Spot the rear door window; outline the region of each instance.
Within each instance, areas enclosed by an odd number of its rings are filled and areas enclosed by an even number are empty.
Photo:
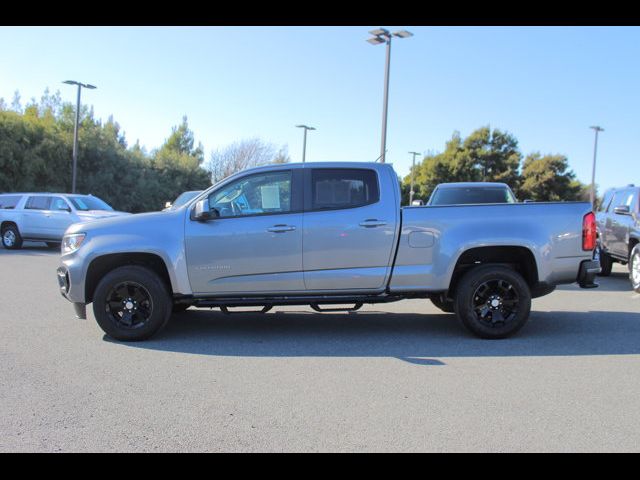
[[[51,197],[47,196],[30,196],[26,203],[25,209],[36,210],[49,210],[51,201]]]
[[[379,191],[376,171],[368,169],[313,169],[311,177],[311,210],[340,209],[353,208],[371,204],[379,201]]]
[[[20,195],[6,195],[4,196],[0,196],[0,209],[14,209],[19,201],[21,197]]]

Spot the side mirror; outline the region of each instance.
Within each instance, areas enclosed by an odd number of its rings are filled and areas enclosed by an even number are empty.
[[[165,203],[165,207],[163,208],[170,208],[172,205],[172,203],[168,201]]]
[[[425,203],[421,200],[413,200],[411,204],[411,206],[423,206],[424,204]]]
[[[208,198],[197,201],[193,211],[193,219],[197,221],[204,222],[220,216],[218,210],[214,209],[210,209]]]
[[[630,215],[630,207],[627,205],[619,205],[614,208],[614,212],[617,214],[622,215]]]

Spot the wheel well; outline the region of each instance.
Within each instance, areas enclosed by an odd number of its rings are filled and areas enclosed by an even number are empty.
[[[16,227],[17,229],[17,225],[15,222],[11,221],[5,221],[0,224],[0,232],[4,231],[5,228],[11,225]]]
[[[639,243],[639,240],[635,238],[630,238],[629,241],[629,257],[631,254],[631,252],[635,246]]]
[[[535,259],[531,251],[527,247],[505,246],[495,246],[493,247],[485,247],[473,248],[466,251],[460,256],[454,269],[449,289],[449,293],[454,292],[461,277],[470,269],[476,266],[490,263],[495,264],[501,264],[512,268],[522,275],[531,289],[538,283],[538,273]]]
[[[92,302],[95,289],[102,278],[109,272],[119,267],[130,265],[138,265],[146,267],[155,272],[165,283],[170,292],[172,291],[171,282],[167,268],[161,257],[157,255],[148,253],[119,253],[117,254],[110,254],[101,256],[93,260],[88,267],[85,284],[85,293],[86,303]]]

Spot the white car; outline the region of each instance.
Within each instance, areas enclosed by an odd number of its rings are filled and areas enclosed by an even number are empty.
[[[200,189],[196,191],[190,191],[184,192],[177,197],[173,203],[169,202],[166,202],[165,207],[162,211],[174,210],[182,206],[187,203],[191,200],[196,196],[202,192]]]
[[[71,224],[90,221],[101,218],[130,214],[123,212],[114,211],[112,207],[99,198],[91,195],[56,193],[9,193],[0,195],[0,232],[4,249],[20,249],[24,240],[45,242],[51,247],[58,246],[62,240],[64,232]]]

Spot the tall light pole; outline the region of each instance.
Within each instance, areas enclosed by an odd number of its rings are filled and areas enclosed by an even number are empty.
[[[296,125],[297,128],[303,128],[304,130],[303,143],[303,153],[302,160],[303,164],[305,162],[306,154],[306,147],[307,131],[310,130],[317,130],[313,127],[312,127],[305,125]]]
[[[387,118],[388,104],[389,77],[390,63],[391,41],[393,36],[401,38],[406,38],[414,35],[406,30],[402,30],[392,33],[382,27],[369,32],[373,37],[366,40],[373,45],[376,45],[386,43],[386,57],[385,70],[384,91],[383,108],[382,129],[381,152],[380,158],[382,163],[385,163],[386,147]]]
[[[90,84],[84,84],[80,82],[70,80],[66,80],[61,83],[72,85],[77,85],[77,102],[75,120],[74,134],[73,155],[72,187],[72,193],[75,193],[76,189],[76,180],[77,162],[78,140],[78,131],[79,123],[80,105],[81,89],[82,87],[90,89],[94,89],[98,87]]]
[[[417,155],[421,154],[417,152],[408,152],[408,153],[413,155],[412,166],[411,170],[410,183],[410,194],[409,205],[411,206],[413,201],[414,193],[414,177],[415,163],[415,159]]]
[[[595,131],[594,154],[593,159],[592,174],[592,178],[590,196],[590,200],[593,208],[595,208],[595,182],[596,160],[597,151],[598,133],[605,130],[599,126],[591,126],[589,127]]]

